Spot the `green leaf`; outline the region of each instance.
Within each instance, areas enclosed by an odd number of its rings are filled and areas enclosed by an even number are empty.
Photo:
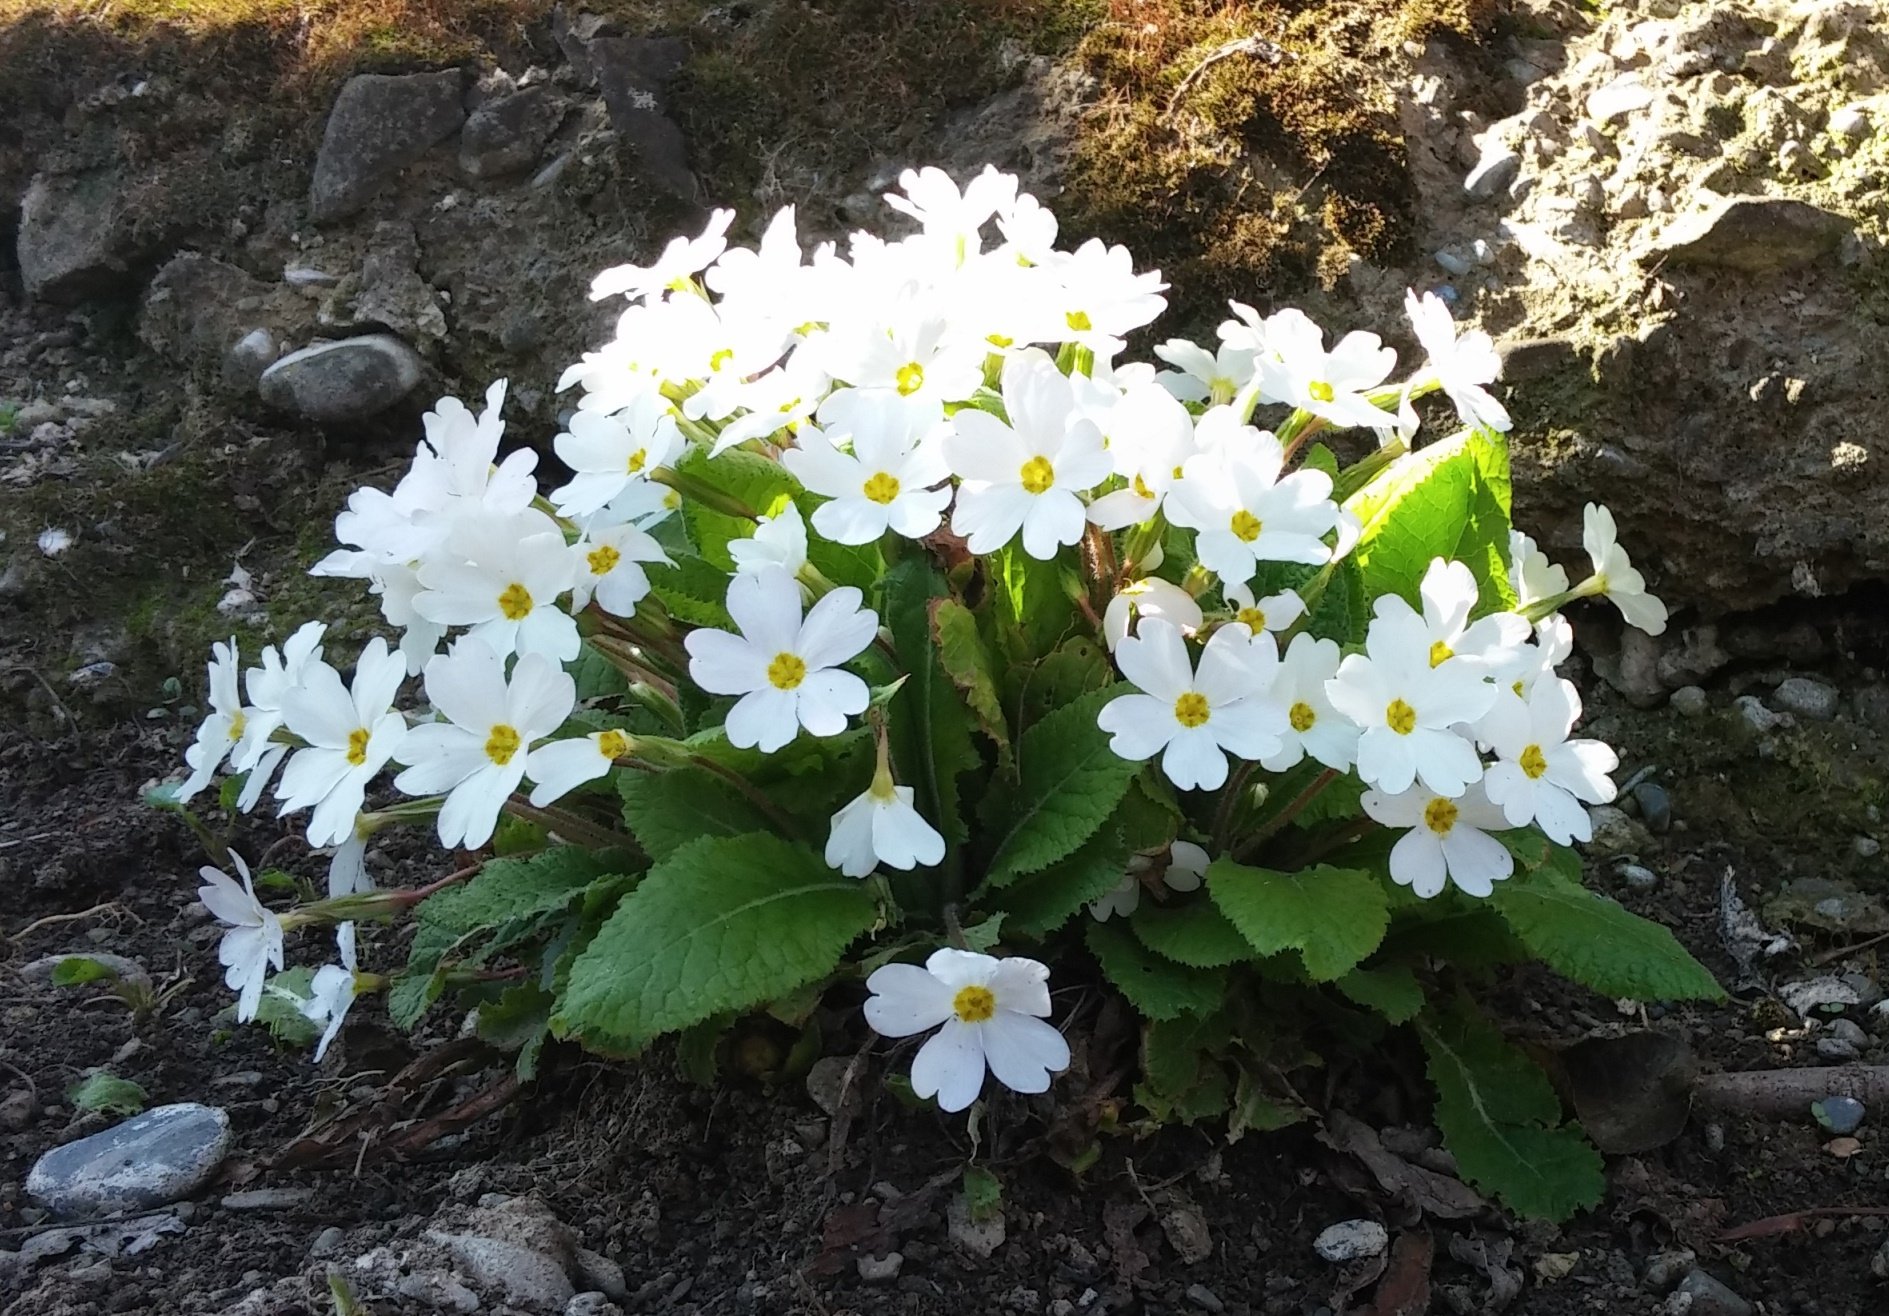
[[[576,685],[576,696],[579,703],[604,697],[623,696],[629,689],[628,679],[586,639],[581,642],[578,657],[566,666]]]
[[[1402,1024],[1414,1019],[1424,1008],[1426,996],[1409,967],[1394,965],[1369,969],[1356,969],[1337,979],[1334,984],[1339,992],[1354,1002],[1383,1016],[1393,1024]]]
[[[1004,912],[1006,930],[1013,935],[1041,937],[1058,928],[1090,902],[1112,891],[1124,876],[1130,853],[1119,826],[1112,824],[1099,831],[1069,855],[1039,871],[1017,879],[997,895]]]
[[[1476,577],[1480,590],[1480,613],[1515,606],[1515,596],[1508,582],[1509,468],[1506,441],[1485,431],[1467,431],[1400,457],[1345,505],[1361,519],[1364,528],[1350,559],[1357,564],[1367,598],[1394,592],[1420,607],[1419,584],[1432,559],[1440,557],[1464,562]]]
[[[1007,917],[1006,912],[1000,911],[983,921],[963,928],[964,948],[976,952],[988,952],[1001,940],[1003,926]]]
[[[707,448],[692,448],[676,464],[676,470],[706,484],[763,517],[778,514],[801,488],[781,464],[761,454],[734,449],[710,458]],[[756,522],[713,509],[699,500],[684,497],[682,514],[698,553],[707,563],[725,572],[733,570],[733,560],[727,546],[732,539],[752,537]]]
[[[955,599],[939,598],[930,603],[932,628],[939,660],[983,730],[1006,756],[1010,751],[1010,738],[994,675],[993,663],[980,631],[976,615]]]
[[[1079,635],[1066,640],[1036,662],[1013,664],[1005,688],[1007,701],[1018,710],[1016,726],[1026,728],[1053,711],[1092,692],[1109,687],[1115,680],[1115,672],[1105,651],[1089,637]]]
[[[1078,849],[1113,813],[1142,765],[1118,757],[1109,747],[1110,737],[1095,724],[1100,709],[1123,688],[1112,687],[1092,693],[1055,711],[1025,732],[1019,744],[1019,786],[996,829],[997,841],[986,881],[1000,888],[1024,874],[1037,871]]]
[[[300,1047],[313,1046],[324,1029],[302,1012],[302,1006],[311,998],[314,969],[307,966],[296,966],[273,976],[268,983],[258,1005],[255,1022],[264,1026],[275,1040],[287,1046]]]
[[[1439,912],[1424,911],[1416,917],[1398,917],[1380,949],[1383,956],[1392,959],[1437,958],[1459,969],[1487,969],[1525,961],[1529,953],[1496,912],[1480,901],[1475,907],[1445,907]]]
[[[702,768],[685,767],[659,773],[625,772],[618,774],[617,786],[623,803],[624,822],[652,860],[660,861],[692,841],[705,836],[729,836],[774,830],[772,824],[747,797],[724,779]]]
[[[1219,1006],[1225,991],[1225,975],[1220,971],[1187,967],[1151,952],[1117,920],[1106,923],[1091,922],[1086,933],[1087,944],[1100,963],[1105,975],[1145,1017],[1156,1020],[1173,1019],[1185,1014],[1207,1015]]]
[[[1335,480],[1340,470],[1338,460],[1330,448],[1322,442],[1312,444],[1304,450],[1300,463],[1300,469],[1321,471]]]
[[[386,994],[386,1007],[390,1020],[399,1028],[411,1030],[443,992],[443,980],[431,965],[423,967],[411,967],[395,977]],[[311,1042],[320,1035],[318,1028],[307,1041]]]
[[[714,566],[700,557],[684,553],[672,553],[673,565],[654,563],[644,564],[653,594],[676,619],[693,625],[729,629],[733,624],[724,603],[730,572]]]
[[[1278,1100],[1268,1093],[1254,1074],[1242,1065],[1240,1070],[1228,1122],[1228,1143],[1236,1142],[1248,1132],[1271,1132],[1303,1121],[1309,1116],[1306,1108]]]
[[[1030,556],[1019,541],[1012,543],[983,559],[990,576],[989,585],[994,607],[998,647],[1012,664],[1031,662],[1047,654],[1075,625],[1075,607],[1062,585],[1062,569],[1058,560],[1041,561]]]
[[[1143,1082],[1136,1086],[1133,1097],[1157,1123],[1187,1123],[1213,1118],[1227,1111],[1232,1091],[1222,1057],[1232,1038],[1226,1017],[1217,1011],[1206,1015],[1185,1015],[1175,1019],[1150,1021],[1143,1030],[1142,1047]]]
[[[146,1091],[135,1082],[98,1070],[68,1087],[65,1094],[68,1103],[80,1111],[130,1116],[142,1111],[149,1100]]]
[[[608,870],[605,859],[575,846],[565,846],[524,857],[491,860],[469,882],[442,890],[420,904],[416,952],[424,942],[452,941],[467,933],[498,928],[504,924],[561,910]]]
[[[103,982],[116,983],[119,976],[115,970],[101,961],[81,955],[69,955],[62,958],[54,965],[51,976],[52,985],[59,987],[71,987]]]
[[[1003,1197],[1001,1182],[993,1172],[984,1166],[970,1165],[963,1171],[963,1190],[970,1219],[974,1222],[983,1222],[1001,1214]]]
[[[1366,872],[1322,866],[1291,873],[1249,867],[1222,858],[1210,865],[1205,879],[1214,902],[1261,955],[1273,955],[1286,949],[1298,949],[1313,980],[1328,981],[1347,973],[1380,945],[1388,926],[1388,902],[1382,886]]]
[[[904,780],[913,786],[921,811],[954,846],[968,837],[957,781],[959,775],[982,765],[972,737],[970,714],[943,666],[931,622],[931,603],[946,596],[945,580],[925,559],[914,557],[901,562],[885,578],[886,622],[907,681],[894,697],[888,734]]]
[[[1523,1215],[1559,1221],[1600,1203],[1606,1188],[1601,1155],[1574,1126],[1560,1126],[1560,1104],[1543,1072],[1482,1019],[1463,1009],[1422,1014],[1416,1023],[1428,1057],[1428,1073],[1439,1094],[1434,1117],[1465,1181],[1494,1194]]]
[[[559,1036],[594,1034],[632,1048],[725,1011],[743,1010],[781,996],[830,972],[849,943],[873,926],[878,913],[866,884],[837,875],[810,848],[759,834],[701,839],[681,848],[655,866],[621,904],[574,963],[551,1026]]]
[[[535,1078],[540,1054],[547,1036],[553,1001],[552,993],[535,984],[526,983],[507,987],[496,1000],[481,1004],[478,1013],[477,1031],[480,1038],[503,1051],[518,1053],[515,1066],[518,1077],[525,1082]]]
[[[1131,919],[1134,930],[1146,946],[1181,964],[1204,968],[1222,967],[1254,958],[1254,947],[1210,900],[1195,899],[1161,906],[1144,900]]]
[[[1606,996],[1643,1001],[1724,1000],[1725,992],[1707,969],[1693,958],[1667,929],[1638,916],[1546,867],[1530,875],[1498,883],[1490,901],[1525,947],[1557,972]]]

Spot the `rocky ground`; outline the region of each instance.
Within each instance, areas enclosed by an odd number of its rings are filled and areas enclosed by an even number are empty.
[[[1888,486],[1877,468],[1889,343],[1889,23],[1878,6],[1838,3],[1519,5],[1500,15],[1402,5],[1081,4],[617,6],[601,16],[485,6],[471,27],[414,28],[339,55],[311,28],[123,27],[6,0],[0,28],[0,799],[0,1314],[328,1312],[331,1268],[376,1312],[1324,1312],[1862,1316],[1889,1301],[1883,1155],[1872,1112],[1671,1110],[1693,1071],[1809,1070],[1832,1097],[1885,1051],[1883,785],[1889,769]],[[1530,974],[1500,1003],[1517,1036],[1566,1056],[1568,1098],[1613,1152],[1606,1206],[1560,1230],[1430,1213],[1315,1134],[1122,1136],[1080,1177],[1057,1167],[1035,1114],[1005,1107],[979,1149],[1005,1184],[1001,1214],[974,1223],[956,1205],[966,1130],[879,1098],[857,1108],[825,1081],[783,1076],[764,1036],[745,1077],[702,1091],[669,1072],[558,1056],[530,1100],[458,1128],[439,1117],[500,1088],[506,1062],[454,1041],[455,1020],[408,1039],[363,1018],[321,1068],[256,1029],[229,1029],[188,836],[138,803],[139,788],[174,772],[210,637],[274,638],[317,609],[351,632],[373,624],[357,598],[303,577],[345,489],[389,468],[430,399],[510,375],[514,436],[544,440],[557,418],[556,375],[603,327],[583,293],[591,274],[732,201],[748,225],[790,200],[814,233],[872,219],[873,196],[908,162],[1019,169],[1073,224],[1155,250],[1174,278],[1175,331],[1209,332],[1229,287],[1266,308],[1295,300],[1329,323],[1391,329],[1405,286],[1435,290],[1504,341],[1516,430],[1518,516],[1563,556],[1576,548],[1581,502],[1608,501],[1677,619],[1659,642],[1582,617],[1582,680],[1596,726],[1639,780],[1593,847],[1593,882],[1676,931],[1734,992],[1730,1005],[1641,1017]],[[114,1122],[75,1110],[66,1088],[97,1067],[142,1085],[154,1105],[195,1101],[223,1113],[172,1124],[145,1213],[106,1227],[75,1225],[24,1194],[37,1158]],[[1384,1071],[1332,1075],[1334,1106],[1364,1111],[1398,1163],[1442,1163],[1393,1056]],[[122,954],[152,985],[141,1007],[49,981],[48,955]],[[1650,1136],[1575,1062],[1590,1053],[1624,1084],[1628,1114],[1672,1116]],[[260,825],[245,846],[313,876],[295,836]],[[841,1070],[861,1039],[835,1014]]]

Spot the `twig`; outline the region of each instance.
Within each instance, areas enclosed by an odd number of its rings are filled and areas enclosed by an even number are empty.
[[[1829,1096],[1849,1096],[1868,1105],[1889,1104],[1889,1065],[1848,1065],[1826,1068],[1761,1070],[1702,1075],[1692,1086],[1694,1101],[1724,1111],[1767,1117],[1802,1116],[1816,1101]]]
[[[1889,940],[1889,932],[1885,932],[1858,943],[1824,953],[1808,962],[1810,967],[1820,967],[1864,951]]]
[[[116,911],[119,915],[131,918],[140,924],[144,921],[117,901],[103,903],[79,912],[47,916],[37,920],[10,936],[9,940],[18,942],[40,928],[56,924],[84,919],[108,911]]]
[[[1720,1242],[1733,1242],[1772,1237],[1801,1230],[1808,1222],[1819,1219],[1864,1216],[1889,1216],[1889,1207],[1851,1206],[1809,1208],[1760,1219],[1724,1231],[1717,1237]]]
[[[1248,36],[1227,42],[1205,56],[1181,81],[1170,96],[1163,117],[1172,117],[1176,107],[1208,68],[1235,55],[1246,54],[1261,58],[1272,64],[1278,64],[1286,53],[1277,44],[1256,36]]]

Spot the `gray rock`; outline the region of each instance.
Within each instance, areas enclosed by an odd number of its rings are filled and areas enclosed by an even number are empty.
[[[113,168],[72,175],[35,175],[21,204],[16,254],[25,290],[31,297],[72,302],[119,279],[128,267],[127,237],[122,208],[125,191],[122,176]]]
[[[262,1211],[291,1209],[305,1204],[315,1195],[312,1188],[283,1186],[242,1191],[227,1195],[221,1199],[220,1205],[227,1211]]]
[[[0,1131],[17,1132],[25,1129],[32,1123],[37,1112],[37,1105],[32,1089],[23,1088],[9,1094],[4,1100],[0,1100]]]
[[[1212,1290],[1202,1284],[1196,1283],[1189,1286],[1185,1291],[1185,1297],[1192,1305],[1215,1316],[1226,1311],[1225,1302]]]
[[[462,132],[459,155],[460,168],[472,179],[486,180],[529,169],[537,162],[546,142],[559,127],[568,109],[568,102],[547,84],[542,83],[485,102],[467,118]]]
[[[1653,871],[1638,864],[1627,864],[1620,867],[1618,872],[1623,881],[1632,889],[1645,891],[1654,889],[1659,883],[1659,876]]]
[[[1627,627],[1622,634],[1618,651],[1611,655],[1595,655],[1594,666],[1597,674],[1637,708],[1653,708],[1664,702],[1668,691],[1656,673],[1660,653],[1658,641],[1637,628]]]
[[[85,950],[75,951],[38,958],[21,966],[18,971],[22,980],[36,984],[50,984],[59,965],[70,959],[90,960],[104,967],[120,981],[132,986],[150,989],[152,981],[146,969],[136,960],[108,952]]]
[[[1840,695],[1836,688],[1824,682],[1805,677],[1790,677],[1778,685],[1771,702],[1778,710],[1813,720],[1824,721],[1832,719],[1838,710]]]
[[[170,259],[154,277],[140,305],[137,333],[143,344],[179,365],[212,373],[234,394],[252,394],[261,372],[275,359],[280,341],[304,335],[313,324],[306,301],[291,288],[257,279],[239,267],[191,251]]]
[[[317,222],[331,222],[363,208],[391,176],[420,159],[429,149],[458,130],[465,118],[462,102],[463,74],[456,68],[436,72],[401,75],[358,74],[342,88],[329,118],[315,164],[310,192],[311,217]]]
[[[1868,135],[1870,128],[1869,118],[1859,106],[1846,106],[1833,111],[1829,117],[1827,128],[1833,136],[1841,138],[1860,139]]]
[[[1870,1262],[1870,1270],[1872,1275],[1881,1280],[1889,1280],[1889,1241],[1885,1241],[1872,1256]]]
[[[420,382],[424,363],[408,344],[390,335],[368,335],[309,347],[279,359],[263,373],[258,384],[264,402],[321,424],[347,422],[369,417],[399,402]]]
[[[1870,1041],[1869,1034],[1853,1020],[1839,1017],[1827,1024],[1827,1032],[1832,1036],[1859,1048],[1867,1046]]]
[[[1669,699],[1670,707],[1683,716],[1694,718],[1704,715],[1709,709],[1709,702],[1707,694],[1701,687],[1694,685],[1685,685],[1674,691]]]
[[[1835,1063],[1842,1063],[1855,1060],[1860,1052],[1855,1044],[1839,1037],[1827,1036],[1816,1039],[1815,1049],[1820,1057]]]
[[[1705,210],[1672,223],[1641,256],[1645,265],[1717,267],[1755,273],[1789,270],[1809,264],[1835,251],[1852,229],[1849,219],[1802,201],[1787,198],[1742,196],[1724,199]]]
[[[687,47],[675,38],[596,37],[586,45],[612,125],[634,151],[646,176],[677,197],[693,201],[697,189],[682,131],[668,115],[667,87],[686,59]]]
[[[474,1234],[440,1234],[429,1232],[429,1238],[446,1246],[471,1283],[517,1306],[540,1312],[556,1312],[570,1302],[577,1292],[558,1260],[509,1240]]]
[[[1449,273],[1459,277],[1467,274],[1474,268],[1476,263],[1472,256],[1456,247],[1444,247],[1434,253],[1433,258],[1437,264]]]
[[[1635,854],[1643,850],[1650,839],[1643,825],[1615,805],[1598,805],[1588,809],[1593,834],[1587,845],[1588,852],[1600,857],[1610,857]]]
[[[572,1253],[573,1279],[581,1282],[589,1289],[601,1292],[614,1301],[628,1298],[629,1292],[622,1267],[607,1256],[578,1246]]]
[[[319,316],[322,326],[341,333],[388,331],[411,342],[437,342],[447,337],[448,327],[437,291],[417,272],[422,252],[412,225],[403,221],[387,221],[376,224],[370,246],[357,273],[350,273],[323,297]]]
[[[1647,829],[1655,835],[1662,835],[1671,829],[1672,811],[1669,795],[1663,787],[1653,782],[1640,782],[1633,787],[1632,797],[1639,808],[1641,817]]]
[[[1000,1210],[981,1221],[972,1220],[966,1199],[960,1194],[951,1198],[947,1208],[948,1235],[952,1244],[977,1257],[989,1259],[1006,1241],[1006,1226],[1004,1214]]]
[[[1788,714],[1774,712],[1766,707],[1758,697],[1751,695],[1742,695],[1733,700],[1734,707],[1741,719],[1754,731],[1762,734],[1794,725],[1794,719]]]
[[[622,1309],[604,1293],[592,1291],[574,1295],[564,1308],[561,1316],[622,1316]]]
[[[319,1259],[331,1256],[338,1252],[345,1241],[346,1235],[344,1230],[337,1226],[329,1226],[321,1231],[310,1244],[308,1255],[311,1259]]]
[[[1880,841],[1873,837],[1867,836],[1856,836],[1853,841],[1853,851],[1860,858],[1866,859],[1873,858],[1880,854],[1882,849]]]
[[[192,1102],[154,1108],[112,1127],[47,1152],[33,1165],[26,1182],[27,1194],[57,1214],[68,1216],[149,1209],[184,1198],[205,1184],[222,1164],[230,1145],[230,1120],[224,1111]]]
[[[1696,1263],[1696,1253],[1690,1249],[1679,1249],[1656,1254],[1648,1262],[1642,1280],[1643,1286],[1654,1292],[1663,1293],[1670,1291]]]
[[[468,1314],[479,1310],[483,1304],[480,1296],[452,1275],[438,1272],[423,1271],[399,1276],[393,1281],[393,1289],[399,1296],[413,1300],[428,1309]]]
[[[1687,628],[1679,638],[1679,647],[1668,647],[1661,652],[1658,662],[1658,673],[1661,681],[1670,688],[1702,683],[1723,669],[1732,659],[1719,643],[1717,626],[1708,623]]]
[[[1684,1277],[1665,1307],[1674,1316],[1734,1316],[1753,1316],[1753,1305],[1705,1271],[1695,1268]]]
[[[881,1257],[859,1256],[856,1261],[857,1271],[861,1281],[870,1284],[889,1284],[897,1279],[903,1266],[904,1258],[900,1252],[892,1251]]]
[[[1523,158],[1515,151],[1500,142],[1490,142],[1483,150],[1476,164],[1464,179],[1464,191],[1472,200],[1488,200],[1509,188],[1519,175]]]
[[[229,347],[222,361],[219,377],[222,387],[234,394],[250,394],[255,392],[262,374],[279,356],[279,346],[269,330],[259,328],[249,332]]]
[[[1821,1125],[1839,1137],[1853,1133],[1863,1126],[1863,1118],[1868,1115],[1868,1108],[1854,1097],[1826,1097],[1821,1101],[1813,1101],[1810,1111]]]
[[[1360,1219],[1333,1224],[1322,1231],[1313,1242],[1314,1251],[1330,1264],[1342,1264],[1383,1254],[1389,1246],[1388,1232],[1383,1224],[1373,1220]]]

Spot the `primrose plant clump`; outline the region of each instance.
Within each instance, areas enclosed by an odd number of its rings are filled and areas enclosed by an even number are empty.
[[[355,579],[379,599],[387,633],[349,644],[313,620],[244,671],[234,642],[218,646],[179,808],[224,772],[223,807],[249,811],[268,796],[331,856],[327,898],[273,910],[236,856],[203,876],[239,1018],[294,1019],[321,1054],[361,995],[380,992],[402,1026],[449,1000],[532,1073],[547,1037],[628,1056],[671,1034],[696,1072],[712,1072],[716,1038],[753,1011],[810,1031],[825,1000],[889,1038],[891,1079],[950,1112],[1115,1063],[1091,1052],[1096,982],[1111,984],[1142,1021],[1130,1125],[1226,1118],[1231,1137],[1312,1115],[1284,1076],[1327,1052],[1414,1028],[1437,1091],[1436,1118],[1465,1176],[1526,1212],[1559,1216],[1599,1197],[1599,1161],[1538,1071],[1475,1010],[1476,986],[1494,966],[1534,959],[1610,996],[1663,1001],[1719,991],[1667,933],[1584,888],[1571,844],[1590,838],[1588,806],[1613,799],[1614,751],[1579,735],[1566,604],[1602,598],[1650,633],[1666,622],[1601,507],[1586,508],[1587,566],[1570,576],[1511,526],[1507,427],[1494,348],[1430,294],[1406,302],[1425,361],[1404,375],[1376,333],[1330,335],[1301,312],[1234,305],[1213,346],[1169,339],[1145,362],[1125,360],[1126,340],[1164,311],[1163,282],[1117,245],[1058,246],[1055,216],[994,169],[959,185],[926,168],[886,199],[915,232],[806,247],[783,209],[752,248],[729,244],[730,210],[644,266],[603,272],[592,296],[623,301],[616,337],[565,372],[576,406],[551,445],[569,476],[541,480],[529,446],[502,453],[504,380],[474,409],[443,398],[399,483],[353,494],[317,575]],[[378,890],[368,845],[397,827],[431,828],[446,851],[425,885]],[[356,968],[356,924],[405,916],[417,922],[404,968],[381,977]],[[287,969],[288,931],[332,928],[333,963]]]

